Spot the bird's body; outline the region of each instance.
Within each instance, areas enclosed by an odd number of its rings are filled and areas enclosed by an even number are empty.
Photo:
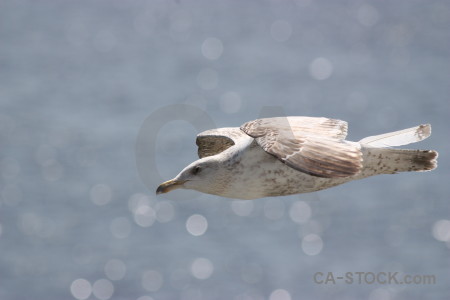
[[[260,119],[246,123],[239,128],[222,128],[209,130],[199,134],[197,138],[200,159],[187,166],[176,178],[159,186],[157,193],[167,192],[174,188],[187,188],[224,197],[242,199],[252,199],[273,196],[280,196],[317,191],[338,185],[346,182],[379,174],[390,174],[407,171],[422,171],[435,169],[437,152],[429,150],[410,150],[394,149],[389,147],[407,144],[425,139],[431,134],[431,128],[428,124],[387,134],[366,138],[358,142],[346,141],[347,123],[343,121],[323,118],[299,117],[282,117],[275,118]]]
[[[218,155],[223,162],[223,168],[227,169],[227,173],[233,173],[233,176],[227,177],[226,184],[221,185],[221,189],[217,189],[211,193],[230,198],[247,199],[252,199],[273,196],[286,195],[311,192],[334,186],[352,179],[350,177],[337,179],[322,178],[313,176],[299,171],[292,168],[283,163],[279,160],[266,152],[253,141],[252,143],[243,148],[231,148],[227,149],[228,153],[223,153]],[[226,159],[229,153],[232,159]]]

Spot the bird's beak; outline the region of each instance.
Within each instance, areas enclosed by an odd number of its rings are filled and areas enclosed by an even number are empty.
[[[184,180],[180,181],[180,180],[171,179],[159,185],[156,191],[156,194],[160,194],[169,192],[175,189],[181,188],[186,181]]]

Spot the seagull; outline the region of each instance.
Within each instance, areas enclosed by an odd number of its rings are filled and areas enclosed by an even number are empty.
[[[312,192],[336,186],[354,180],[380,174],[394,174],[399,172],[428,171],[436,168],[438,152],[431,150],[396,149],[391,147],[406,145],[426,139],[431,133],[431,126],[427,124],[389,133],[366,137],[358,142],[346,141],[348,123],[341,120],[319,117],[290,116],[258,119],[243,124],[240,128],[236,127],[221,128],[204,131],[197,136],[196,141],[199,159],[188,165],[174,178],[161,184],[156,190],[157,194],[166,193],[178,188],[191,189],[208,194],[237,199],[253,199]]]

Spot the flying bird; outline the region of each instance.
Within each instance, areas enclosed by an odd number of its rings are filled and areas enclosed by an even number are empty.
[[[280,196],[318,191],[351,181],[379,174],[394,174],[399,172],[428,171],[436,168],[438,152],[431,150],[394,149],[390,147],[406,145],[426,139],[431,133],[431,126],[427,124],[389,133],[367,137],[358,142],[346,141],[348,123],[341,120],[327,118],[294,116],[288,117],[263,118],[245,123],[240,127],[220,128],[205,131],[197,135],[198,155],[200,159],[185,167],[175,178],[160,184],[156,191],[158,195],[178,188],[191,189],[210,194],[239,199],[253,199],[274,196]]]

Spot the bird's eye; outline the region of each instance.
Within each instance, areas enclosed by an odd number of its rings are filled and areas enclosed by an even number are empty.
[[[192,169],[192,173],[193,175],[197,175],[201,170],[202,169],[198,166],[197,166]]]

